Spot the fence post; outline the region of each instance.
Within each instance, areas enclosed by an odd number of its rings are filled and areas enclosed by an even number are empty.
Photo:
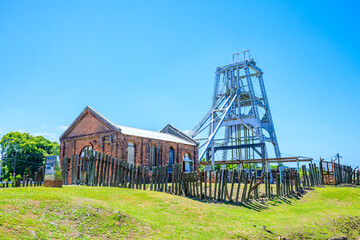
[[[126,161],[122,160],[121,161],[121,174],[120,172],[121,177],[120,180],[122,189],[123,188],[125,188],[125,185],[126,181],[125,183],[126,171],[126,163],[127,165]]]
[[[259,199],[258,193],[260,184],[257,186],[256,187],[254,190],[254,198],[255,200]],[[255,178],[256,180],[256,177]]]
[[[150,185],[150,191],[153,191],[153,187],[154,177],[154,168],[153,166],[150,176],[151,174]]]
[[[90,180],[90,184],[91,186],[95,186],[95,175],[96,167],[97,153],[98,155],[97,151],[94,151],[92,155],[91,162],[91,169]]]
[[[86,169],[85,184],[88,186],[92,185],[90,184],[91,168],[92,160],[91,162],[92,158],[92,150],[88,150],[90,151],[87,151],[86,158]]]
[[[229,201],[232,202],[233,202],[232,198],[234,186],[235,178],[235,170],[234,168],[231,172],[230,180],[231,184],[231,188],[229,197]]]
[[[181,180],[182,168],[180,162],[178,165],[178,175],[177,180],[178,178],[178,183],[179,195],[180,195],[182,191],[181,184]]]
[[[157,190],[160,191],[162,191],[162,179],[163,177],[162,166],[159,166],[158,171],[158,179],[157,177],[158,181],[158,186]]]
[[[119,180],[119,160],[116,158],[114,158],[114,162],[113,177],[113,182],[112,187],[119,187],[118,178]]]
[[[137,167],[137,176],[136,185],[136,189],[142,189],[142,168],[139,164]]]
[[[99,164],[100,162],[99,171],[100,171],[98,177],[98,186],[103,186],[103,181],[104,169],[105,155],[106,154],[102,153],[99,160],[100,160]]]
[[[28,187],[29,183],[29,175],[26,175],[26,181],[25,179],[26,183],[26,187]]]
[[[108,155],[105,154],[103,157],[103,161],[102,176],[102,186],[107,186],[107,182],[106,179],[107,173],[108,159]]]
[[[264,180],[265,194],[265,198],[268,198],[269,194],[269,188],[268,184],[269,185],[267,172],[265,171],[263,175],[264,175]],[[284,174],[285,172],[287,170],[284,170]]]
[[[153,174],[155,174],[154,179],[154,191],[158,191],[158,178],[159,172],[158,167],[155,167],[154,169],[155,173]]]
[[[196,196],[199,200],[200,197],[199,192],[199,174],[196,170],[194,173],[195,179],[196,192]]]
[[[162,167],[160,166],[156,169],[158,169],[157,176],[157,191],[161,191],[161,185],[162,171]]]
[[[162,185],[162,190],[163,192],[167,192],[166,187],[166,183],[168,175],[167,166],[164,165],[162,168],[163,168],[163,172]]]
[[[272,189],[270,185],[270,170],[267,174],[268,182],[268,198],[270,199],[272,196],[272,191],[271,193]]]
[[[241,203],[240,202],[241,206],[244,202],[246,197],[247,189],[249,174],[250,173],[246,173],[245,175],[244,182],[244,186],[242,194]]]
[[[209,198],[211,201],[212,197],[212,170],[209,170]]]
[[[128,181],[129,169],[129,163],[128,163],[125,161],[123,161],[123,186],[121,187],[126,188],[127,188]]]
[[[63,184],[66,185],[68,184],[68,159],[69,158],[65,157],[63,159]]]
[[[178,191],[177,178],[178,174],[177,176],[178,166],[177,164],[174,164],[173,169],[173,175],[174,189],[173,191],[175,195],[178,195]]]
[[[143,168],[143,178],[142,182],[143,186],[143,190],[146,190],[147,178],[147,168],[145,165]]]
[[[75,156],[73,153],[71,163],[71,184],[75,184]]]
[[[85,159],[84,164],[86,164],[86,169],[85,184],[89,186],[90,173],[91,157],[92,157],[91,155],[92,151],[85,151]]]
[[[166,166],[162,166],[161,168],[162,170],[161,185],[161,191],[164,192],[165,192],[165,180],[167,177]]]
[[[191,183],[191,173],[189,172],[187,172],[185,176],[187,188],[187,196],[191,197],[192,196]]]
[[[200,189],[200,199],[201,199],[205,198],[203,196],[203,187],[202,186],[203,178],[202,174],[203,176],[202,172],[199,171],[199,177],[200,183],[199,181]]]
[[[278,171],[276,174],[276,194],[278,198],[280,195],[280,174]]]
[[[197,196],[196,191],[196,173],[197,172],[193,171],[191,177],[192,175],[192,183],[193,197],[196,197]]]
[[[163,178],[162,166],[159,166],[158,169],[157,181],[158,185],[157,187],[157,191],[162,191],[162,176]]]
[[[207,199],[207,177],[208,171],[204,170],[204,199]]]
[[[96,151],[95,155],[94,164],[94,186],[98,186],[99,178],[100,165],[101,153]]]
[[[111,187],[113,186],[113,179],[114,163],[114,157],[109,156],[109,160],[108,175],[108,186]]]
[[[228,174],[228,169],[224,169],[223,172],[223,177],[222,192],[221,199],[222,201],[226,201],[227,186]]]
[[[106,172],[105,174],[106,178],[106,186],[110,186],[110,179],[111,169],[110,171],[111,163],[111,157],[112,156],[108,155],[106,163],[107,163]]]
[[[223,174],[223,170],[222,168],[219,172],[219,176],[218,181],[219,182],[218,191],[217,200],[219,201],[222,199],[220,198],[222,194],[221,189],[222,191],[222,182],[223,176],[224,172]]]
[[[256,175],[254,173],[251,178],[250,184],[247,196],[247,201],[251,200],[250,199],[251,191],[252,186],[253,186]]]
[[[219,170],[215,170],[215,177],[214,182],[215,180],[214,193],[214,198],[212,199],[217,200],[217,186],[218,178]]]
[[[65,181],[66,177],[65,172],[65,163],[66,157],[63,157],[62,164],[62,181],[63,179],[62,184],[65,185]]]
[[[294,192],[294,183],[293,185],[294,176],[293,171],[289,171],[290,186],[290,194],[293,194]]]
[[[38,172],[35,172],[34,175],[34,186],[36,187],[37,186]],[[13,182],[16,182],[16,180],[15,178]],[[13,185],[14,187],[14,184]]]
[[[114,183],[113,187],[119,187],[120,167],[120,160],[116,158],[115,157],[115,161],[114,164],[115,162],[114,179]]]
[[[320,184],[323,185],[323,168],[322,161],[321,159],[319,164],[320,170]]]
[[[134,164],[130,164],[131,176],[130,184],[129,188],[134,189],[135,183],[135,177],[136,169]]]

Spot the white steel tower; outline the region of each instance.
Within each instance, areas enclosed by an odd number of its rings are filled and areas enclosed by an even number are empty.
[[[190,137],[194,138],[200,142],[199,161],[204,158],[208,161],[212,160],[212,165],[214,169],[214,162],[220,160],[243,160],[246,164],[246,160],[259,158],[264,159],[268,158],[265,142],[269,142],[273,144],[275,157],[280,158],[280,152],[273,123],[268,100],[263,80],[263,73],[254,60],[250,58],[250,50],[245,51],[233,54],[233,63],[216,69],[215,76],[215,82],[212,106],[204,118],[189,134]]]

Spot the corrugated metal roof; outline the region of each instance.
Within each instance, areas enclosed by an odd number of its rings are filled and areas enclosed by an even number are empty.
[[[195,144],[175,136],[167,133],[163,133],[146,130],[129,127],[126,126],[116,125],[121,131],[121,133],[127,135],[143,137],[153,139],[162,140],[166,141],[180,143],[195,146]]]

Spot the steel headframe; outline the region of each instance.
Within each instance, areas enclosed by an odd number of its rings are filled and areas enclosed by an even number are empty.
[[[268,158],[265,142],[269,142],[273,144],[275,157],[280,158],[281,156],[265,88],[263,78],[263,73],[260,68],[256,66],[254,59],[250,59],[250,55],[249,51],[244,51],[247,53],[242,52],[234,54],[233,59],[233,63],[216,69],[215,76],[215,84],[211,108],[203,119],[188,135],[200,142],[200,147],[199,162],[205,157],[206,161],[212,161],[213,169],[215,165],[213,162],[223,160],[246,160],[258,158],[258,156],[263,159]],[[222,160],[216,154],[217,151],[222,152]],[[241,61],[237,61],[242,54],[244,57]],[[200,137],[202,133],[206,133],[207,137]],[[229,157],[229,151],[231,151],[231,157]],[[269,165],[265,166],[269,171]],[[266,129],[267,135],[263,134]],[[203,131],[207,129],[207,133]]]

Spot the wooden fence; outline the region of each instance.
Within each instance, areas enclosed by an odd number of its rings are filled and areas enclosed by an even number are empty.
[[[352,183],[354,185],[360,185],[360,170],[353,170]]]
[[[340,164],[334,163],[334,169],[335,183],[336,185],[343,184],[351,184],[352,182],[352,168],[349,166],[342,165]]]
[[[359,185],[359,180],[360,174],[358,169],[356,173],[357,168],[353,169],[352,167],[344,165],[339,164],[334,162],[320,161],[320,167],[321,179],[324,185],[333,185],[348,184]]]
[[[22,176],[21,178],[17,178],[15,181],[11,182],[2,182],[0,185],[0,187],[4,188],[13,187],[31,187],[42,186],[43,184],[45,173],[45,168],[46,167],[42,166],[38,168],[37,172],[34,173],[34,177],[33,179],[31,178],[27,175]]]
[[[135,189],[165,192],[171,194],[179,195],[200,200],[225,202],[242,205],[254,200],[263,199],[270,199],[276,197],[289,197],[303,193],[304,188],[323,185],[324,181],[324,168],[321,162],[319,166],[312,163],[302,166],[302,176],[296,169],[285,169],[280,172],[276,172],[275,184],[270,182],[270,173],[263,173],[260,177],[249,171],[235,169],[231,170],[227,169],[203,171],[182,172],[182,164],[173,164],[170,172],[168,166],[155,166],[151,168],[127,163],[127,162],[99,152],[89,151],[85,151],[84,156],[73,155],[71,159],[64,157],[62,163],[62,167],[63,185],[79,185],[128,188]],[[334,184],[355,184],[359,185],[360,174],[359,169],[357,172],[349,167],[337,164],[333,164],[334,171],[333,178]],[[36,173],[33,180],[26,176],[12,183],[12,187],[42,186],[44,178],[45,167],[40,167]],[[2,187],[9,187],[9,183],[2,183]]]
[[[63,185],[70,185],[75,184],[80,185],[129,188],[145,190],[166,192],[172,194],[195,198],[201,200],[213,200],[238,204],[243,204],[254,199],[280,197],[288,197],[293,195],[302,193],[304,187],[322,185],[322,181],[320,171],[316,164],[310,164],[308,170],[304,164],[302,168],[303,176],[302,179],[298,171],[291,169],[286,169],[276,174],[275,184],[270,184],[270,173],[265,173],[259,177],[244,170],[235,170],[224,169],[213,171],[204,171],[182,172],[182,168],[181,164],[173,164],[171,173],[168,166],[160,166],[149,168],[145,166],[140,166],[128,163],[124,161],[99,152],[88,151],[83,158],[75,155],[70,158],[65,157],[62,162],[63,176]]]
[[[320,169],[317,167],[315,163],[309,163],[309,167],[307,170],[306,165],[303,165],[302,168],[302,172],[303,174],[302,183],[304,187],[311,187],[321,185],[323,185],[323,181]]]

